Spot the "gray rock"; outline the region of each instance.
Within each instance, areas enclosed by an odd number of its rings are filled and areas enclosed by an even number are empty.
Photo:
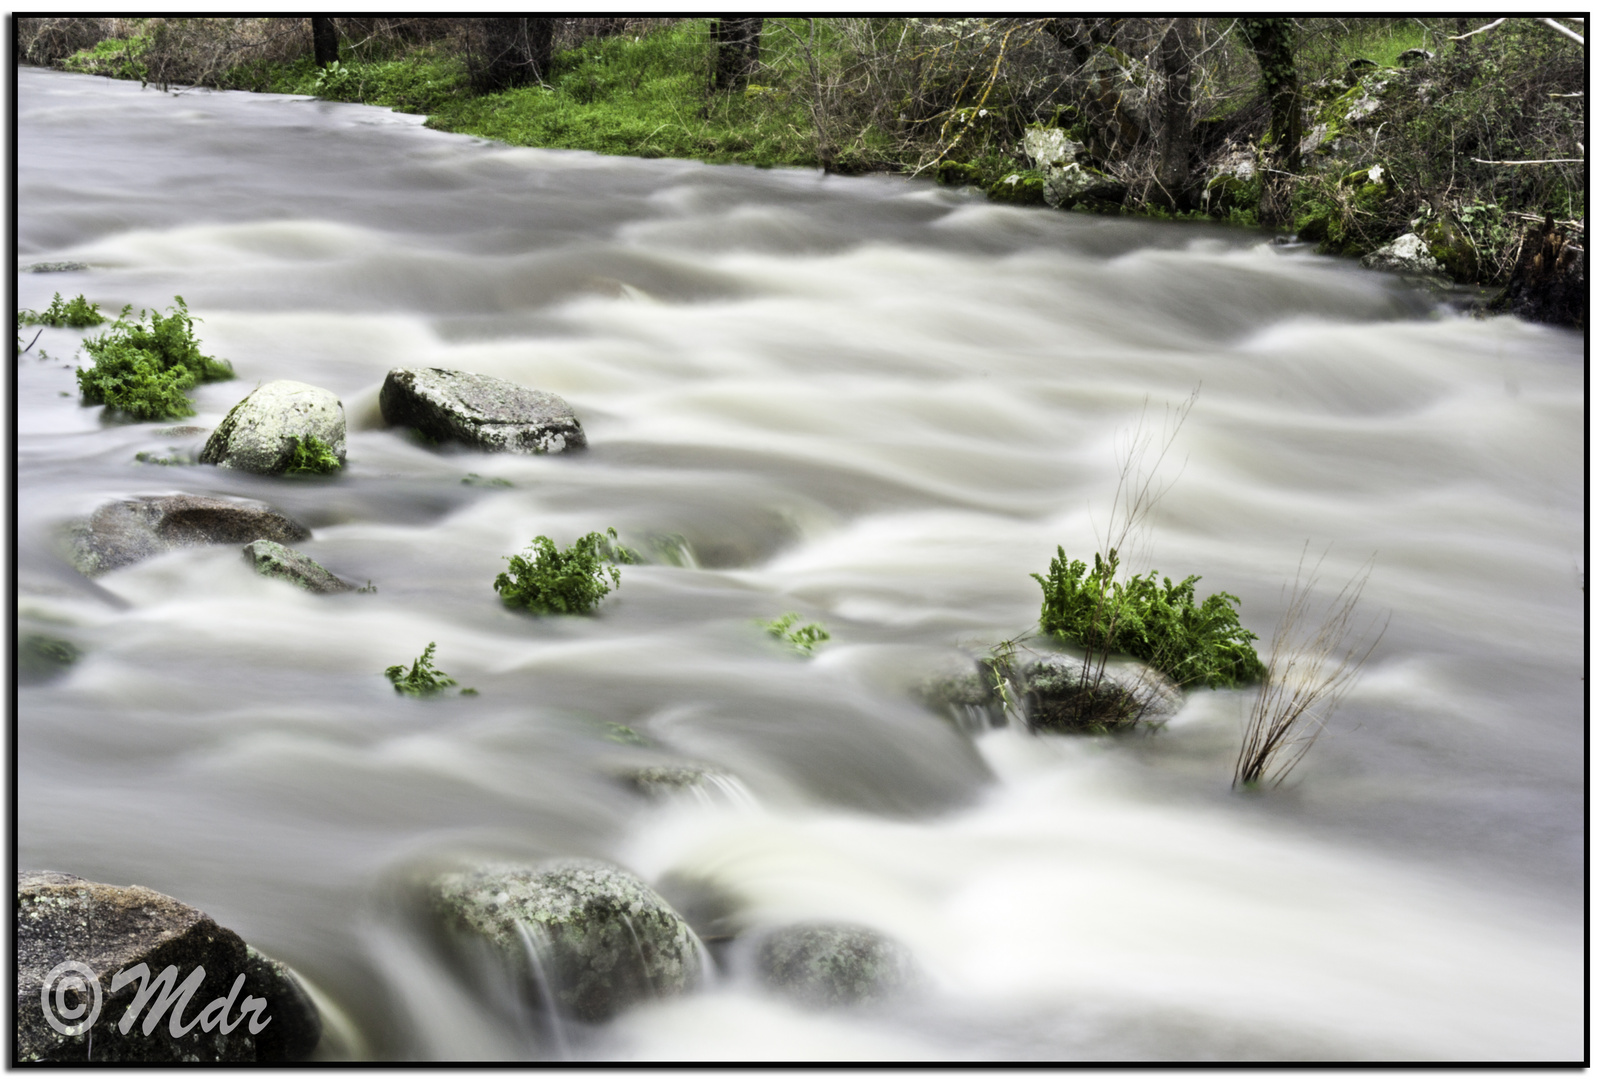
[[[355,585],[337,577],[309,557],[274,541],[262,539],[254,541],[243,548],[245,558],[259,575],[286,580],[311,592],[322,594],[349,592],[357,589]]]
[[[19,1061],[97,1062],[257,1062],[299,1060],[311,1053],[321,1036],[321,1022],[314,1005],[287,967],[252,952],[234,931],[220,927],[204,913],[142,886],[116,887],[54,872],[21,872],[17,880],[17,1051]],[[203,974],[191,994],[179,994],[146,1034],[145,1028],[161,1002],[161,992],[148,1000],[123,1033],[120,1028],[141,987],[137,978],[112,991],[115,975],[146,964],[148,986],[156,986],[169,965],[175,969],[171,986],[181,988],[197,970]],[[45,1013],[45,999],[67,1033],[56,1030]],[[89,973],[59,971],[68,961],[89,967]]]
[[[693,764],[647,766],[627,770],[620,775],[623,780],[641,794],[649,798],[661,800],[678,797],[689,797],[706,804],[723,803],[738,805],[753,805],[755,801],[737,779],[713,767]]]
[[[431,368],[396,368],[389,372],[380,391],[379,405],[386,424],[411,427],[437,442],[457,441],[479,450],[533,454],[557,453],[586,447],[584,431],[567,403],[558,396],[485,375]]]
[[[81,262],[69,261],[60,261],[58,262],[42,262],[32,264],[26,268],[28,272],[38,273],[73,272],[90,270],[89,265]]]
[[[687,923],[655,891],[629,872],[600,861],[570,858],[536,866],[490,865],[468,872],[446,874],[435,880],[430,894],[435,913],[450,931],[467,939],[487,943],[523,984],[528,997],[573,1018],[593,1022],[607,1019],[634,1002],[678,995],[692,986],[701,972],[699,949]],[[555,1002],[546,1001],[546,986]]]
[[[812,1007],[835,1007],[883,1001],[909,985],[915,972],[912,957],[905,947],[873,929],[846,924],[818,923],[787,927],[763,937],[757,952],[757,971],[767,986]]]
[[[1043,196],[1047,204],[1058,208],[1101,203],[1121,203],[1126,193],[1125,187],[1104,174],[1071,161],[1059,167],[1044,168]]]
[[[68,527],[67,554],[79,571],[91,577],[184,547],[229,543],[242,544],[263,538],[285,544],[310,538],[310,529],[265,504],[248,500],[233,500],[182,494],[140,497],[104,504],[86,520]]]
[[[1407,233],[1361,259],[1362,265],[1370,269],[1423,274],[1441,274],[1443,269],[1438,261],[1430,254],[1427,242],[1417,234]]]
[[[53,635],[38,633],[25,633],[20,636],[17,646],[17,675],[19,683],[26,685],[38,684],[50,681],[64,674],[82,655],[81,650],[71,642]]]
[[[293,380],[277,380],[262,385],[233,407],[211,435],[200,455],[200,462],[272,476],[287,471],[300,441],[313,436],[329,447],[343,468],[346,458],[346,424],[342,403],[332,392]]]
[[[1421,62],[1426,62],[1434,59],[1434,53],[1424,48],[1412,48],[1398,54],[1397,64],[1402,67],[1409,67]]]

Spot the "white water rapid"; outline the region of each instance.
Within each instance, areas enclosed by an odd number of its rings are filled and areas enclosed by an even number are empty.
[[[873,1008],[810,1012],[763,991],[737,963],[693,993],[563,1037],[562,1054],[586,1060],[1578,1060],[1583,1039],[1583,337],[1506,318],[1469,319],[1397,280],[1242,231],[1011,208],[928,183],[522,149],[426,130],[420,117],[281,96],[144,90],[136,84],[22,68],[19,72],[17,267],[72,260],[88,270],[17,274],[21,307],[82,293],[110,312],[187,302],[205,351],[232,361],[239,379],[198,388],[194,424],[207,429],[260,381],[295,378],[339,394],[351,423],[348,470],[322,482],[134,460],[196,451],[205,435],[108,420],[76,397],[77,331],[48,329],[15,366],[19,628],[69,639],[84,655],[60,677],[19,687],[16,762],[18,864],[171,893],[307,975],[330,1007],[325,1056],[435,1059],[558,1056],[541,1023],[508,1023],[434,960],[400,902],[421,872],[474,857],[588,856],[725,893],[755,926],[836,918],[881,929],[912,951],[922,980],[902,998]],[[1360,614],[1390,624],[1349,698],[1285,787],[1248,796],[1229,787],[1251,691],[1195,691],[1163,731],[1124,739],[967,733],[918,699],[919,680],[1032,626],[1055,548],[1087,560],[1110,516],[1123,444],[1200,389],[1169,456],[1138,564],[1239,596],[1243,623],[1268,638],[1304,552],[1323,553],[1320,599],[1373,559]],[[263,499],[314,528],[304,552],[376,594],[318,597],[252,574],[235,546],[186,549],[87,581],[60,556],[59,529],[111,498],[178,492]],[[524,458],[428,448],[380,425],[376,392],[397,365],[482,371],[564,396],[586,427],[587,453]],[[535,618],[502,607],[490,581],[539,533],[563,543],[609,526],[646,555],[592,618]],[[734,779],[702,798],[652,803],[615,779],[629,766],[707,762]],[[436,641],[436,664],[479,696],[403,699],[381,674]],[[811,660],[785,649],[758,625],[793,610],[833,635]]]

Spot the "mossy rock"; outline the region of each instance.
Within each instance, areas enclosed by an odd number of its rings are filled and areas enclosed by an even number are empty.
[[[1160,725],[1178,711],[1183,696],[1175,684],[1152,668],[1139,663],[1090,665],[1088,669],[1082,656],[1050,655],[1028,666],[1023,673],[1024,714],[1031,731],[1070,734],[1104,734],[1122,732]]]
[[[274,541],[259,538],[242,548],[245,559],[259,575],[284,580],[313,593],[328,594],[355,591],[356,586],[337,577],[308,556]]]
[[[994,201],[1015,205],[1045,205],[1044,186],[1044,177],[1038,173],[1026,171],[1012,172],[996,181],[988,190],[989,198]]]
[[[1232,211],[1256,210],[1261,200],[1262,182],[1260,175],[1246,181],[1233,173],[1222,173],[1211,178],[1204,187],[1203,204],[1211,214],[1226,214]]]
[[[935,168],[935,178],[939,183],[949,186],[962,186],[976,183],[978,178],[978,170],[970,164],[952,161],[942,161]]]
[[[523,986],[527,999],[585,1022],[604,1021],[636,1002],[674,997],[693,987],[701,975],[700,955],[688,924],[660,895],[628,871],[597,860],[567,859],[531,866],[498,864],[438,877],[430,888],[435,915],[460,940],[490,946]]]
[[[199,462],[266,475],[279,475],[302,468],[307,446],[320,446],[323,458],[311,471],[336,471],[344,466],[346,455],[346,423],[342,403],[331,391],[292,380],[277,380],[263,384],[235,405],[212,433],[200,455]]]
[[[1428,247],[1429,253],[1453,280],[1462,283],[1471,283],[1477,280],[1479,263],[1478,256],[1474,246],[1464,232],[1448,222],[1436,221],[1423,228],[1419,235]]]
[[[27,685],[44,683],[60,677],[82,657],[82,651],[71,642],[51,635],[39,633],[26,633],[20,636],[17,647],[17,672],[19,684]]]
[[[870,928],[838,923],[816,923],[787,927],[764,936],[757,951],[757,969],[764,982],[771,988],[803,1004],[819,1009],[866,1004],[886,1000],[907,987],[913,979],[914,966],[910,951],[892,939]]]

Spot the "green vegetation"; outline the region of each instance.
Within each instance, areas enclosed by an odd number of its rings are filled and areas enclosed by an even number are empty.
[[[285,470],[285,475],[323,475],[336,472],[342,468],[340,460],[329,445],[315,436],[308,435],[303,438],[296,438],[289,464]]]
[[[476,473],[469,473],[461,481],[462,485],[469,486],[504,488],[510,488],[514,486],[512,482],[503,478],[496,477],[492,478],[485,478]]]
[[[81,294],[65,304],[60,294],[56,292],[50,305],[42,313],[24,309],[18,312],[17,320],[19,324],[37,324],[58,328],[82,328],[100,325],[106,321],[97,304],[88,302]]]
[[[638,558],[630,550],[615,543],[618,534],[609,527],[604,534],[592,532],[582,537],[566,550],[561,550],[546,536],[535,537],[524,555],[508,556],[509,568],[496,577],[493,586],[507,606],[526,609],[537,614],[582,614],[592,611],[613,588],[620,586],[621,577],[616,565],[637,562]]]
[[[449,687],[457,685],[457,681],[433,666],[432,659],[437,644],[431,641],[421,655],[413,663],[409,669],[404,665],[390,666],[384,673],[398,693],[416,697],[425,697],[441,693]],[[471,688],[463,688],[460,694],[473,697],[478,692]]]
[[[1098,552],[1088,574],[1084,561],[1068,562],[1061,546],[1046,575],[1032,574],[1044,592],[1040,623],[1042,630],[1064,643],[1101,652],[1126,654],[1147,662],[1182,687],[1199,684],[1212,688],[1232,686],[1262,677],[1265,667],[1250,644],[1257,636],[1240,625],[1235,607],[1240,599],[1227,593],[1215,593],[1198,605],[1195,601],[1195,574],[1176,584],[1166,577],[1159,587],[1156,572],[1115,581],[1118,560],[1115,548],[1105,558]]]
[[[202,354],[193,333],[193,321],[181,296],[175,297],[176,305],[165,318],[160,313],[141,311],[139,321],[128,322],[130,307],[126,307],[107,333],[85,342],[84,347],[96,363],[89,369],[77,368],[77,381],[85,402],[102,404],[141,420],[174,419],[195,414],[186,393],[199,383],[232,379],[234,374],[230,364]]]
[[[783,615],[777,619],[762,624],[769,634],[787,643],[804,655],[810,655],[817,646],[829,640],[831,636],[822,625],[817,623],[796,626],[802,616],[792,612]]]

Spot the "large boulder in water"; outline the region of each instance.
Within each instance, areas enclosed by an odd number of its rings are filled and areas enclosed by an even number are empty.
[[[914,964],[909,950],[892,939],[867,927],[836,923],[812,923],[783,928],[762,937],[755,956],[759,975],[770,988],[813,1007],[834,1007],[883,1001],[905,988],[914,978]]]
[[[533,454],[557,453],[586,447],[585,435],[570,406],[559,396],[486,375],[433,368],[395,368],[388,373],[380,392],[379,405],[386,424],[410,427],[438,442],[457,441],[479,450]]]
[[[322,472],[335,471],[333,466],[305,468],[309,450],[318,444],[308,441],[315,439],[343,468],[346,458],[346,423],[342,403],[332,392],[297,381],[279,380],[263,384],[234,406],[210,436],[199,458],[202,463],[273,476],[290,470]]]
[[[111,502],[100,507],[85,521],[75,523],[68,529],[68,555],[75,566],[85,575],[94,576],[180,548],[213,544],[244,544],[262,538],[285,544],[310,538],[311,530],[262,502],[177,494],[141,497]]]
[[[147,888],[110,886],[58,872],[21,872],[17,877],[16,936],[17,980],[17,1060],[66,1062],[283,1062],[303,1059],[315,1049],[321,1036],[321,1017],[309,996],[288,967],[261,954],[199,910]],[[135,975],[114,990],[118,973]],[[155,992],[139,1003],[141,986]],[[143,982],[137,977],[139,964],[147,971]],[[137,1002],[141,1008],[129,1019],[128,1012]]]
[[[521,983],[527,997],[564,1015],[591,1022],[605,1020],[634,1002],[678,995],[693,985],[700,974],[699,948],[688,925],[655,891],[629,872],[600,861],[569,858],[535,866],[489,865],[467,872],[445,874],[434,881],[430,895],[436,916],[458,937],[488,945]]]

